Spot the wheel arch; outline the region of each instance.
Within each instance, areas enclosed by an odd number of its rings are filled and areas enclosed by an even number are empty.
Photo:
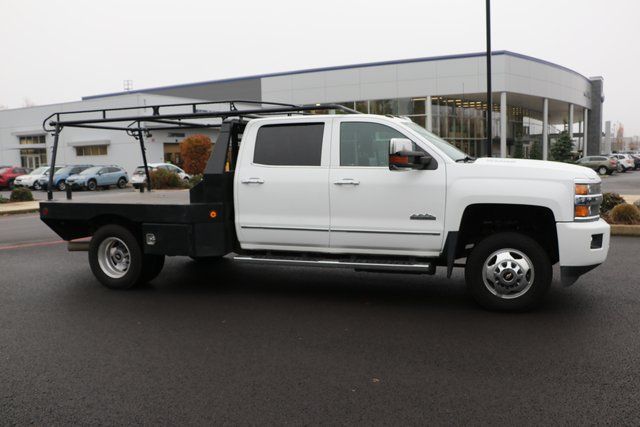
[[[456,259],[466,257],[477,243],[487,236],[500,232],[511,231],[520,233],[529,236],[541,245],[547,253],[552,264],[558,263],[559,257],[558,241],[555,216],[552,210],[548,207],[538,205],[520,204],[485,203],[467,205],[462,215],[458,230],[449,233],[445,247],[446,260],[449,274]]]

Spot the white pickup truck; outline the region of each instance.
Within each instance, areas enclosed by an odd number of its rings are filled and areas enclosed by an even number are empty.
[[[552,282],[552,266],[559,262],[562,282],[567,285],[606,260],[610,235],[608,224],[598,217],[601,200],[600,178],[588,168],[547,161],[488,158],[474,159],[408,119],[364,114],[292,114],[281,107],[268,114],[228,112],[221,116],[220,134],[201,183],[191,190],[189,203],[162,202],[154,193],[142,194],[136,203],[90,203],[70,201],[50,201],[41,203],[41,218],[66,241],[92,235],[90,243],[70,243],[70,249],[88,250],[92,271],[104,285],[114,288],[127,288],[153,279],[161,271],[165,255],[182,255],[205,261],[230,254],[235,261],[321,267],[346,267],[364,271],[385,271],[433,274],[440,265],[450,277],[453,267],[464,267],[467,287],[479,304],[490,309],[515,310],[529,309],[541,301]],[[82,121],[97,127],[103,118]],[[60,119],[51,125],[70,126]]]

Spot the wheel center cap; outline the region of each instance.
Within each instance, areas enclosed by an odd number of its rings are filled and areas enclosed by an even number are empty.
[[[501,281],[504,283],[508,285],[512,284],[516,281],[517,277],[517,276],[514,270],[510,269],[506,269],[501,272],[500,277]]]

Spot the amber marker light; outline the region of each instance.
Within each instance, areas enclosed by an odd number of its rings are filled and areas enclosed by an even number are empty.
[[[217,217],[217,211],[213,210],[211,210],[209,214],[210,218],[213,219]]]
[[[589,186],[585,184],[576,184],[575,187],[575,194],[578,195],[588,195],[589,193]]]
[[[575,217],[579,217],[581,218],[588,217],[589,215],[589,207],[584,205],[577,205],[579,206],[575,206]]]

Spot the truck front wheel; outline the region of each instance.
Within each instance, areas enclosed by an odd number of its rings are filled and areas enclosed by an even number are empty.
[[[552,279],[552,267],[549,257],[543,248],[534,239],[519,233],[506,232],[492,235],[479,242],[472,251],[467,260],[465,271],[465,279],[469,290],[474,298],[481,306],[492,310],[521,311],[531,309],[542,301],[548,290]]]
[[[129,289],[143,280],[143,254],[139,243],[128,229],[119,225],[105,225],[97,230],[91,240],[88,256],[91,269],[96,278],[105,286],[112,289]]]

